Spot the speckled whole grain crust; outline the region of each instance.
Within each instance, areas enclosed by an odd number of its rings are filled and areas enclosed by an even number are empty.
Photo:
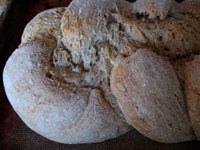
[[[199,54],[200,48],[200,27],[199,9],[191,9],[200,7],[199,1],[193,0],[186,0],[181,3],[164,0],[160,1],[154,0],[147,1],[139,0],[133,3],[122,0],[74,0],[67,8],[58,8],[45,11],[37,15],[26,27],[22,36],[22,42],[9,59],[5,67],[3,77],[6,93],[14,109],[26,124],[32,129],[46,138],[63,143],[71,144],[100,142],[123,134],[130,130],[129,124],[135,128],[142,134],[156,141],[168,143],[186,141],[195,139],[192,127],[198,137],[198,129],[191,123],[194,117],[188,111],[193,110],[195,106],[186,103],[193,103],[185,91],[185,80],[189,80],[190,76],[185,77],[184,68],[186,63],[193,60],[193,56]],[[192,75],[199,74],[190,69]],[[187,84],[194,84],[191,79]]]

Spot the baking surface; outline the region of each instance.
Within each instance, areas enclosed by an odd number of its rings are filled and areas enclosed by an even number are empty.
[[[2,82],[2,78],[1,76],[0,85],[0,145],[0,149],[27,150],[25,149],[34,150],[36,149],[41,150],[45,149],[52,150],[60,149],[77,150],[126,150],[135,149],[139,150],[152,149],[159,149],[168,150],[174,149],[179,150],[191,150],[200,149],[200,142],[194,141],[175,144],[164,144],[152,141],[144,137],[134,130],[130,132],[115,139],[110,140],[100,143],[93,144],[71,145],[66,145],[53,142],[46,139],[42,137],[28,128],[15,113],[9,103],[5,95]],[[0,32],[0,70],[2,75],[3,68],[6,61],[13,51],[17,46],[20,42],[20,38],[22,33],[25,26],[37,13],[50,8],[62,6],[67,6],[71,0],[15,0],[11,7],[9,12],[7,18],[4,23],[4,30]]]

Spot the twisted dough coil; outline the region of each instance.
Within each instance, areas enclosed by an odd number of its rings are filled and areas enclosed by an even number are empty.
[[[173,1],[158,1],[154,0],[146,2],[142,0],[131,3],[121,0],[99,0],[95,1],[89,0],[75,0],[67,7],[48,10],[37,15],[26,27],[22,36],[22,42],[9,59],[5,67],[3,77],[5,89],[9,100],[15,110],[25,123],[33,130],[47,138],[58,142],[71,144],[99,142],[116,137],[130,130],[129,124],[147,137],[160,142],[172,143],[197,139],[200,135],[199,106],[198,98],[199,86],[199,56],[194,56],[199,53],[200,44],[199,11],[191,11],[193,7],[200,7],[196,1],[186,1],[178,5]],[[154,2],[156,7],[152,13],[149,8]],[[144,15],[138,16],[137,12],[147,14],[148,18]]]

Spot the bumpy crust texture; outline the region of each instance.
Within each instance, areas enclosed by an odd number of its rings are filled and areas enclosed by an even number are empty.
[[[193,55],[198,55],[200,51],[200,24],[199,11],[200,5],[197,0],[186,0],[180,4],[170,0],[151,0],[147,1],[139,0],[133,3],[122,0],[73,0],[69,7],[48,10],[37,15],[26,27],[22,36],[22,41],[19,47],[9,59],[5,67],[3,77],[6,93],[14,109],[28,126],[38,133],[54,141],[71,144],[98,142],[118,136],[130,130],[128,123],[134,127],[142,134],[154,140],[169,143],[191,140],[195,139],[191,129],[190,120],[198,116],[196,112],[188,118],[184,87],[193,85],[192,77],[198,76],[198,72],[188,66],[187,70],[191,77],[183,72],[184,64],[193,59]],[[192,96],[187,96],[187,103],[193,103]],[[198,128],[191,124],[198,136]],[[195,106],[191,105],[188,109],[193,110]],[[194,93],[186,88],[186,93]],[[188,80],[187,85],[183,83]],[[194,103],[198,104],[196,99]]]
[[[115,137],[127,131],[128,127],[114,112],[112,107],[105,100],[102,96],[100,90],[89,88],[79,88],[63,81],[55,74],[56,70],[52,68],[49,61],[53,47],[49,47],[45,45],[45,42],[32,42],[21,47],[14,52],[11,58],[7,63],[4,74],[4,82],[7,86],[6,91],[8,93],[8,97],[15,110],[29,127],[44,136],[52,140],[64,143],[72,144],[77,143],[87,143],[103,141],[103,140]],[[16,90],[18,94],[16,96]]]
[[[123,0],[125,1],[120,0],[116,0],[116,1],[120,7],[124,12],[131,13],[138,13],[146,16],[150,19],[153,19],[158,18],[162,20],[166,18],[169,15],[175,15],[179,13],[191,14],[199,17],[200,13],[199,7],[200,3],[200,1],[198,0],[185,0],[177,2],[174,0],[136,0],[132,2],[131,1],[132,0]]]
[[[104,82],[106,96],[103,88],[89,81],[99,74],[91,71],[82,72],[78,66],[73,66],[72,62],[67,63],[68,59],[68,51],[62,44],[61,39],[62,36],[60,28],[61,18],[65,8],[59,8],[57,9],[49,10],[38,15],[28,24],[24,31],[22,38],[22,43],[18,49],[13,54],[7,63],[4,72],[4,84],[7,85],[5,89],[11,103],[18,114],[31,129],[50,139],[58,142],[71,144],[80,143],[87,143],[98,142],[115,137],[128,131],[130,128],[122,117],[120,110],[114,106],[118,104],[110,104],[106,98],[116,103],[113,95],[106,88],[108,83]],[[17,68],[18,72],[19,73],[15,74]],[[65,68],[67,67],[72,67],[69,69]],[[97,83],[101,81],[93,81]],[[69,70],[73,69],[77,71]]]

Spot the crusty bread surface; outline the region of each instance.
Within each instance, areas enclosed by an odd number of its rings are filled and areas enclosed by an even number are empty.
[[[48,139],[67,144],[90,143],[99,142],[116,137],[131,130],[130,125],[136,129],[145,136],[153,140],[166,143],[173,143],[194,140],[200,136],[199,98],[200,76],[199,72],[200,34],[200,3],[196,0],[188,0],[178,3],[173,0],[148,0],[150,1],[140,0],[131,3],[124,0],[73,0],[68,7],[51,9],[40,13],[29,22],[24,30],[21,43],[8,60],[5,66],[3,76],[4,85],[7,96],[15,111],[30,128]]]

